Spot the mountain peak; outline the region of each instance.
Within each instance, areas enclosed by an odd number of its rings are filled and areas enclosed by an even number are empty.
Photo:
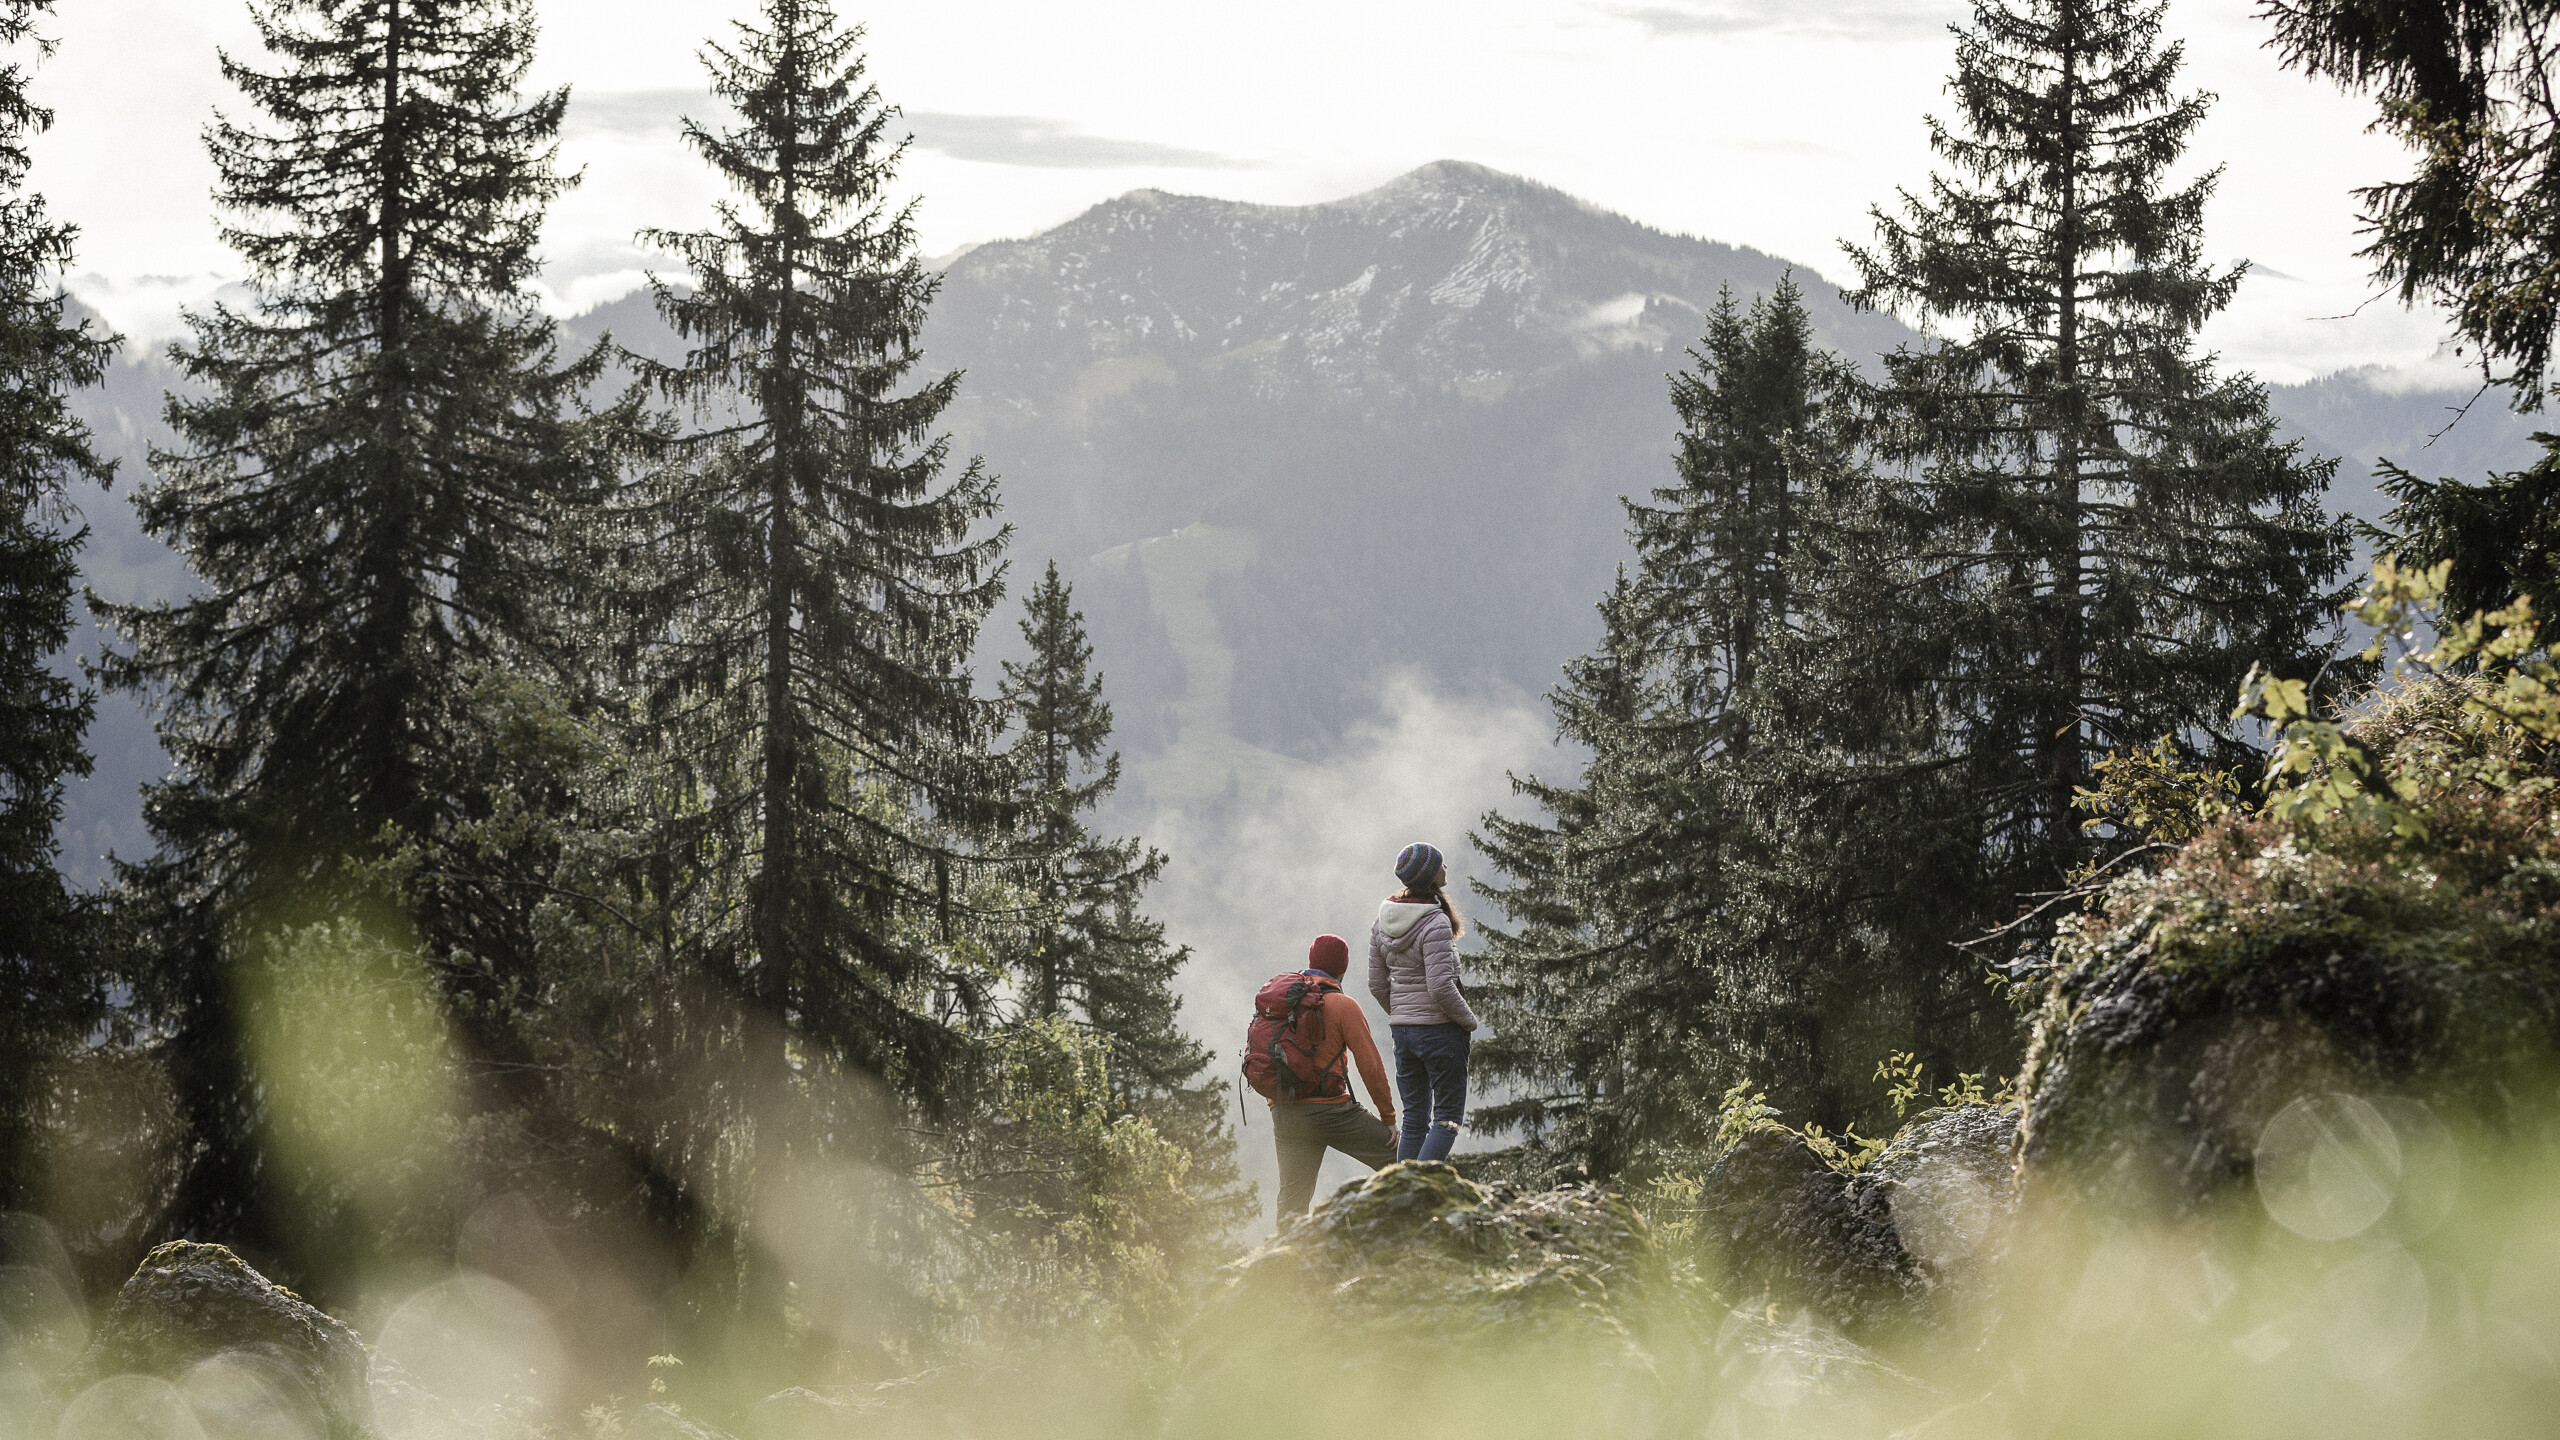
[[[1549,198],[1575,204],[1565,193],[1538,182],[1476,163],[1451,158],[1426,163],[1368,191],[1334,203],[1352,205],[1378,201],[1449,197]]]
[[[1306,383],[1375,401],[1433,395],[1486,399],[1618,357],[1652,372],[1688,338],[1724,283],[1748,293],[1770,289],[1787,267],[1777,258],[1655,229],[1539,182],[1472,162],[1442,158],[1356,195],[1308,205],[1268,205],[1143,189],[1129,192],[1041,235],[983,246],[956,261],[937,305],[936,333],[962,350],[1009,356],[1034,354],[1032,347],[998,337],[1037,330],[1062,336],[1066,349],[1040,352],[1050,364],[1078,351],[1090,361],[1171,374],[1196,365],[1201,376],[1273,394]],[[1900,327],[1824,302],[1816,323],[1826,340],[1859,355],[1891,347]]]
[[[1150,187],[1132,190],[1097,205],[1068,226],[1114,215],[1174,212],[1280,216],[1331,211],[1360,211],[1468,200],[1539,201],[1595,215],[1610,214],[1549,185],[1473,162],[1444,158],[1429,162],[1366,190],[1338,199],[1299,205],[1276,205],[1185,194]]]

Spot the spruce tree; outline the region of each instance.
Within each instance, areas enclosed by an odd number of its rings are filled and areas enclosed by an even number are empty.
[[[984,1010],[989,982],[943,945],[968,889],[955,836],[992,823],[1004,795],[990,755],[988,706],[973,696],[965,662],[998,589],[1005,532],[976,533],[998,507],[992,478],[975,462],[947,476],[947,443],[932,430],[957,389],[956,373],[917,379],[917,335],[937,282],[916,257],[912,213],[886,198],[902,148],[858,49],[861,36],[818,0],[767,0],[729,46],[706,47],[713,92],[734,106],[737,122],[722,131],[687,122],[685,137],[735,191],[710,230],[645,235],[683,260],[691,288],[657,285],[659,309],[691,348],[681,365],[648,368],[656,385],[707,423],[680,440],[650,499],[663,557],[663,622],[646,663],[653,716],[685,782],[701,799],[698,842],[737,859],[744,906],[697,940],[761,1016],[759,1084],[788,1085],[784,1036],[814,1061],[878,1075],[902,1096],[938,1103],[967,1037],[950,1019]]]
[[[52,667],[72,632],[71,598],[84,536],[64,492],[75,478],[106,484],[112,472],[68,407],[69,393],[100,381],[112,341],[67,318],[57,278],[72,260],[73,230],[50,219],[41,198],[26,189],[29,139],[51,126],[52,114],[28,99],[28,66],[17,58],[0,69],[0,1209],[30,1204],[27,1169],[43,1062],[65,1050],[92,1011],[101,985],[89,908],[69,892],[55,862],[64,778],[89,773],[91,760],[82,743],[95,698]],[[33,28],[52,0],[0,0],[0,45],[51,51]]]
[[[1800,292],[1790,280],[1743,311],[1728,293],[1711,313],[1691,370],[1672,377],[1678,482],[1627,506],[1637,561],[1602,604],[1603,646],[1569,666],[1553,697],[1560,737],[1590,751],[1579,784],[1514,780],[1547,819],[1487,817],[1480,843],[1508,879],[1490,891],[1518,929],[1493,929],[1485,963],[1495,1031],[1479,1063],[1514,1094],[1484,1114],[1489,1125],[1519,1125],[1560,1164],[1611,1174],[1699,1140],[1700,1095],[1749,1075],[1806,1097],[1821,1090],[1825,984],[1837,977],[1845,916],[1834,895],[1781,904],[1799,829],[1813,822],[1796,792],[1836,793],[1841,776],[1803,773],[1842,727],[1786,711],[1787,697],[1806,686],[1836,694],[1838,681],[1807,669],[1849,559],[1841,553],[1842,521],[1866,496],[1850,483],[1857,383],[1843,363],[1815,349]],[[1811,873],[1837,873],[1824,856]]]
[[[1074,1024],[1090,1031],[1104,1048],[1110,1106],[1142,1115],[1187,1158],[1179,1187],[1199,1209],[1204,1236],[1224,1233],[1248,1207],[1236,1168],[1224,1080],[1201,1080],[1211,1053],[1181,1029],[1181,1000],[1172,986],[1191,952],[1167,942],[1163,925],[1142,911],[1143,892],[1159,878],[1167,858],[1138,839],[1096,836],[1089,820],[1118,784],[1121,760],[1108,747],[1113,723],[1082,616],[1053,559],[1025,599],[1021,631],[1030,651],[1025,660],[1004,662],[1000,699],[1013,737],[1005,756],[1014,786],[1004,817],[1013,829],[995,843],[1015,856],[1012,880],[1024,898],[1011,940],[1026,1020]],[[1020,1025],[995,1048],[1015,1054],[1037,1028]]]
[[[1106,1039],[1118,1084],[1164,1095],[1187,1089],[1209,1061],[1205,1049],[1181,1033],[1172,982],[1189,953],[1166,943],[1162,926],[1141,913],[1142,892],[1161,874],[1166,858],[1136,839],[1096,837],[1086,819],[1118,785],[1120,757],[1107,749],[1113,723],[1082,618],[1053,560],[1026,599],[1021,631],[1031,650],[1028,660],[1004,662],[1001,700],[1017,733],[1008,754],[1015,777],[1015,847],[1024,857],[1021,883],[1028,894],[1022,958],[1027,1011],[1042,1018],[1073,1015]]]
[[[1647,1121],[1628,1104],[1628,1080],[1683,1071],[1652,1050],[1659,1018],[1628,1013],[1671,961],[1668,948],[1646,943],[1662,933],[1623,906],[1634,879],[1654,868],[1635,856],[1652,809],[1642,791],[1659,770],[1643,746],[1644,726],[1662,710],[1652,669],[1652,640],[1639,618],[1634,582],[1623,567],[1602,606],[1604,641],[1594,652],[1566,663],[1564,681],[1549,696],[1560,741],[1586,746],[1590,754],[1574,784],[1514,775],[1513,790],[1545,812],[1542,819],[1487,813],[1472,840],[1503,878],[1482,888],[1504,913],[1508,926],[1488,924],[1475,998],[1494,1030],[1473,1052],[1473,1066],[1487,1081],[1508,1086],[1507,1098],[1478,1108],[1474,1123],[1488,1133],[1517,1129],[1553,1167],[1614,1175],[1632,1162]]]
[[[2344,553],[2342,531],[2320,508],[2334,466],[2277,439],[2264,388],[2249,376],[2218,377],[2194,336],[2234,296],[2243,269],[2214,272],[2202,260],[2202,214],[2218,171],[2176,187],[2169,178],[2210,98],[2173,92],[2183,50],[2160,39],[2163,4],[2129,0],[1979,0],[1957,43],[1958,124],[1929,123],[1944,169],[1894,213],[1876,210],[1877,243],[1853,251],[1864,285],[1851,299],[1941,329],[1942,337],[1888,355],[1874,454],[1889,473],[1887,512],[1901,527],[1903,598],[1889,627],[1905,660],[1901,675],[1933,712],[1937,746],[1962,774],[1986,863],[1973,901],[1982,922],[2002,918],[2021,892],[2050,890],[2090,855],[2071,805],[2095,757],[2165,737],[2212,769],[2246,762],[2251,753],[2227,718],[2238,681],[2253,664],[2312,665]]]
[[[254,303],[192,316],[193,339],[173,349],[191,390],[168,404],[179,447],[152,456],[157,479],[136,501],[146,528],[189,558],[198,593],[171,605],[109,607],[132,644],[104,667],[114,683],[154,692],[176,772],[145,801],[162,854],[126,877],[156,926],[159,959],[140,989],[176,1033],[172,1055],[194,1158],[172,1225],[278,1243],[254,1137],[261,1106],[238,1053],[228,947],[249,928],[387,900],[365,868],[403,844],[424,844],[489,803],[470,778],[475,674],[542,645],[564,598],[549,534],[595,470],[568,407],[594,366],[555,364],[553,330],[525,292],[545,205],[566,186],[552,162],[566,91],[519,96],[536,35],[532,0],[253,0],[252,13],[272,70],[226,55],[222,67],[257,119],[219,118],[207,132],[228,239],[247,263]],[[510,991],[518,958],[464,953],[431,899],[419,920],[448,980],[495,1004]]]

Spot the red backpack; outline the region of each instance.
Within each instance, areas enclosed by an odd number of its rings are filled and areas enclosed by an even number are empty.
[[[1332,1098],[1349,1094],[1344,1052],[1338,1053],[1333,1067],[1319,1071],[1314,1057],[1324,1037],[1323,1000],[1326,995],[1340,993],[1340,984],[1322,975],[1288,972],[1274,977],[1257,992],[1242,1072],[1253,1090],[1267,1099],[1294,1101]]]

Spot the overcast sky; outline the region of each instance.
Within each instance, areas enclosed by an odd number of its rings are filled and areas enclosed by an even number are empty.
[[[1301,0],[1286,6],[1193,0],[846,0],[841,13],[868,26],[872,72],[917,139],[902,178],[918,195],[927,252],[1036,231],[1140,186],[1289,205],[1339,198],[1439,157],[1470,160],[1539,179],[1659,227],[1762,248],[1840,278],[1839,240],[1868,237],[1867,207],[1927,178],[1923,113],[1945,110],[1954,6],[1931,0]],[[2364,133],[2372,105],[2277,69],[2249,0],[2177,0],[2170,28],[2188,43],[2187,84],[2222,97],[2191,155],[2227,169],[2209,223],[2209,253],[2260,267],[2238,305],[2207,336],[2231,363],[2284,382],[2356,364],[2443,368],[2441,323],[2381,300],[2344,319],[2373,293],[2356,251],[2353,187],[2406,169],[2395,145]],[[139,337],[168,334],[177,307],[238,273],[215,234],[199,129],[231,97],[217,70],[216,47],[256,51],[241,0],[59,0],[59,55],[39,73],[38,96],[58,111],[58,128],[39,143],[36,183],[83,233],[74,289]],[[545,281],[556,309],[575,310],[629,291],[649,261],[629,239],[639,226],[697,224],[716,193],[701,165],[676,144],[676,117],[701,107],[700,41],[753,0],[541,0],[544,34],[533,81],[575,87],[564,158],[586,178],[550,217]]]

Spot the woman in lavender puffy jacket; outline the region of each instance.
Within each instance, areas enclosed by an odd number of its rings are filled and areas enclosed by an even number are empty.
[[[1454,939],[1464,933],[1462,921],[1445,893],[1448,877],[1443,854],[1430,844],[1416,843],[1399,852],[1394,870],[1404,889],[1383,903],[1369,939],[1369,983],[1372,994],[1389,1014],[1402,1116],[1397,1159],[1441,1160],[1452,1150],[1464,1122],[1470,1037],[1479,1024],[1461,989]]]

